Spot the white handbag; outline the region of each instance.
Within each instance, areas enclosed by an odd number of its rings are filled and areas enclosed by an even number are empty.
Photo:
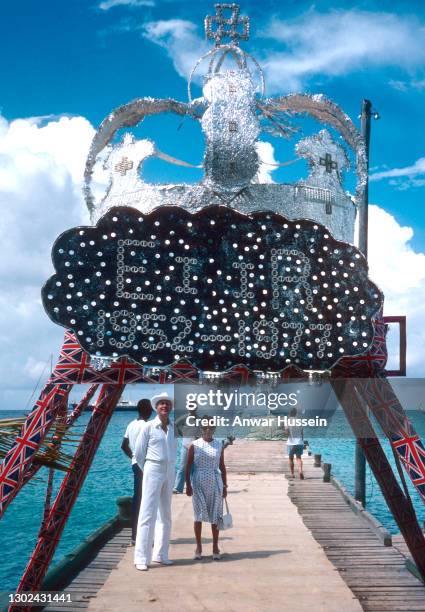
[[[229,529],[233,527],[233,521],[231,513],[230,513],[228,504],[227,499],[223,499],[223,503],[225,504],[226,509],[226,513],[223,512],[222,517],[219,519],[218,524],[218,528],[220,531]]]

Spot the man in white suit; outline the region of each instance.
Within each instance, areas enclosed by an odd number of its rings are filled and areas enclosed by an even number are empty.
[[[156,417],[145,426],[138,437],[135,450],[135,457],[139,466],[143,473],[142,502],[139,514],[134,561],[137,570],[146,571],[151,561],[166,565],[172,564],[168,557],[168,553],[171,528],[171,508],[172,494],[175,476],[175,469],[177,442],[169,419],[169,415],[173,407],[173,401],[166,392],[152,397],[151,402],[153,408],[157,413]],[[154,552],[151,551],[154,540]]]

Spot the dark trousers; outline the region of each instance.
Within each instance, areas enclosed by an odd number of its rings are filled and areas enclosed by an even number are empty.
[[[134,478],[134,489],[132,503],[132,540],[135,541],[137,532],[138,517],[140,508],[142,493],[142,485],[143,473],[137,463],[132,465],[132,467]]]

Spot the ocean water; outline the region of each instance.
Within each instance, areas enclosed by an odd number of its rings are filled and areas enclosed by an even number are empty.
[[[341,409],[338,408],[328,429],[326,438],[312,437],[308,440],[313,453],[322,453],[322,460],[332,465],[332,473],[345,487],[350,493],[354,495],[354,469],[355,443],[349,426]],[[366,508],[393,534],[400,532],[397,525],[387,506],[384,498],[368,464],[366,464]],[[425,505],[403,468],[403,472],[409,493],[413,502],[420,526],[423,527],[425,520]],[[408,414],[409,418],[422,440],[425,440],[425,414],[421,412],[410,410]],[[383,434],[379,440],[400,485],[402,484],[398,474],[396,465],[389,441]],[[381,430],[375,421],[374,425],[376,433]]]
[[[55,556],[54,562],[73,549],[87,536],[116,514],[116,498],[123,495],[132,495],[132,474],[130,462],[121,450],[120,446],[125,429],[129,421],[136,417],[136,413],[126,412],[117,412],[113,416],[99,448],[82,490],[76,502],[63,534]],[[0,523],[0,542],[2,551],[0,565],[0,591],[14,591],[26,566],[35,544],[43,512],[47,478],[47,470],[42,467],[36,481],[32,481],[24,487],[9,507]],[[343,438],[331,437],[326,439],[310,438],[310,444],[313,451],[322,453],[323,460],[332,463],[332,472],[352,493],[354,477],[354,441],[348,437]],[[376,482],[367,467],[367,507],[392,533],[399,531],[387,507]],[[416,492],[409,486],[420,522],[425,521],[425,507]],[[414,424],[425,438],[425,419],[422,415]],[[84,414],[74,429],[82,432],[90,415]],[[0,411],[0,418],[16,416],[20,413]],[[55,472],[55,490],[57,490],[62,477],[60,473]],[[383,441],[387,455],[391,459],[388,442]]]

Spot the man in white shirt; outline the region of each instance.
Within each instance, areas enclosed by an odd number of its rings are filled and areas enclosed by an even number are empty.
[[[137,528],[137,523],[140,507],[142,491],[142,471],[138,465],[134,453],[138,436],[141,430],[149,419],[153,411],[149,399],[142,399],[137,403],[137,408],[139,416],[128,424],[124,436],[121,447],[125,454],[131,459],[134,478],[134,486],[132,504],[132,537],[131,541],[133,546],[135,543]]]
[[[137,530],[134,561],[137,570],[146,571],[151,561],[167,565],[173,564],[168,557],[168,553],[171,530],[171,509],[172,493],[175,475],[175,469],[177,442],[169,416],[173,406],[172,400],[166,392],[152,397],[151,402],[152,406],[157,413],[156,417],[143,428],[136,442],[135,457],[140,468],[143,472],[142,499]],[[154,552],[151,551],[154,540]]]

